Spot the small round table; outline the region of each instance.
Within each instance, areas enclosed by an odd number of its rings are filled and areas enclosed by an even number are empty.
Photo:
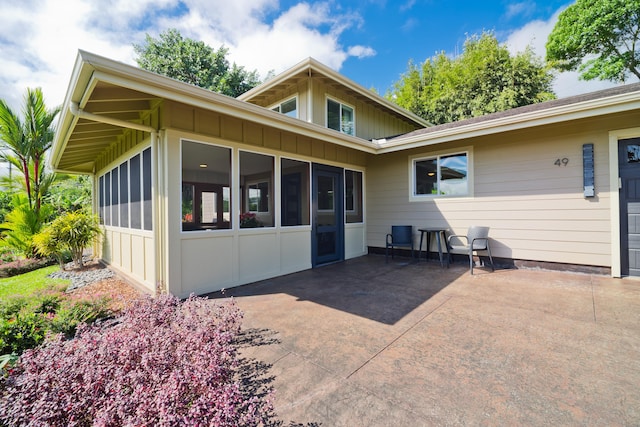
[[[440,263],[443,268],[444,266],[444,258],[442,244],[443,240],[446,245],[446,236],[445,232],[449,229],[438,227],[426,227],[417,229],[420,233],[420,240],[419,249],[418,260],[420,260],[422,249],[422,245],[424,236],[426,233],[426,246],[425,253],[426,261],[429,258],[430,244],[431,239],[430,238],[432,234],[435,235],[436,240],[437,244]],[[449,266],[448,259],[447,259],[446,265]]]

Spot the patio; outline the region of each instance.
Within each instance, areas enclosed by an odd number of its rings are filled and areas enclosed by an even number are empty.
[[[371,255],[336,264],[228,290],[245,314],[243,326],[250,338],[242,348],[242,356],[255,364],[266,363],[265,382],[276,388],[275,409],[282,422],[329,426],[532,425],[639,425],[640,417],[640,282],[592,275],[531,270],[478,270],[471,277],[464,261],[443,270],[436,261],[414,263],[399,257],[385,265],[383,256]]]

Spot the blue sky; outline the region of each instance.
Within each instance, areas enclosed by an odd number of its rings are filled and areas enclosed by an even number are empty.
[[[419,63],[441,51],[454,55],[461,52],[466,36],[492,30],[513,52],[522,50],[530,43],[539,55],[544,55],[544,44],[557,19],[557,14],[572,2],[564,1],[506,0],[488,1],[384,0],[324,1],[230,0],[51,0],[0,0],[0,59],[0,96],[17,109],[27,87],[42,87],[48,104],[57,105],[63,102],[77,51],[83,49],[124,63],[135,64],[132,44],[143,42],[146,33],[155,36],[169,28],[176,28],[185,36],[204,41],[215,49],[223,44],[229,49],[231,60],[251,70],[256,69],[263,77],[271,70],[280,72],[311,56],[333,68],[360,84],[384,94],[406,69],[409,59]],[[561,97],[611,86],[611,82],[580,82],[575,73],[560,73],[555,81],[555,92]]]

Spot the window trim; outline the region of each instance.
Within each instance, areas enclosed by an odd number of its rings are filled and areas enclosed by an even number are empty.
[[[408,159],[409,178],[408,194],[410,202],[420,202],[437,199],[456,199],[474,197],[474,159],[472,146],[467,146],[454,150],[446,150],[429,153],[423,153],[411,156]],[[463,195],[424,194],[416,194],[416,189],[415,164],[419,161],[456,155],[466,154],[467,158],[467,193]]]
[[[343,134],[355,137],[357,134],[356,109],[354,105],[345,102],[337,98],[327,95],[325,95],[324,111],[325,119],[325,127],[339,132]],[[329,121],[328,112],[328,104],[329,100],[338,103],[340,106],[340,117],[342,117],[342,105],[346,106],[352,109],[353,113],[353,133],[351,134],[342,131],[342,128],[339,130],[334,129],[329,127],[328,119]]]
[[[300,115],[300,110],[299,106],[300,106],[298,94],[296,92],[296,94],[292,96],[275,103],[266,108],[270,110],[277,112],[281,114],[288,115],[285,113],[281,113],[281,105],[292,100],[293,99],[295,99],[296,103],[296,113],[295,118],[299,119]],[[277,111],[275,110],[276,107],[280,109]],[[288,117],[292,117],[294,116],[290,116]]]

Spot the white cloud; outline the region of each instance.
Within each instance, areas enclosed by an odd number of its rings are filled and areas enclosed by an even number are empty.
[[[507,5],[506,18],[509,19],[521,15],[528,16],[535,10],[536,6],[535,2],[524,2],[514,3]]]
[[[78,49],[86,50],[119,61],[134,64],[133,44],[143,43],[146,32],[155,37],[167,28],[177,28],[184,36],[203,41],[216,49],[223,44],[230,50],[230,60],[251,70],[256,69],[264,77],[271,69],[278,73],[311,55],[338,71],[348,57],[362,58],[376,54],[371,47],[358,45],[347,47],[341,45],[340,38],[344,31],[362,24],[360,15],[333,8],[329,2],[301,2],[285,10],[280,10],[278,0],[67,0],[6,0],[0,2],[0,57],[4,59],[0,72],[0,97],[19,110],[26,87],[42,87],[48,105],[53,106],[63,102]]]
[[[522,51],[530,44],[535,54],[543,58],[546,56],[546,42],[558,19],[561,9],[554,14],[549,20],[545,21],[539,20],[531,21],[521,28],[512,32],[507,38],[506,43],[509,49],[513,53]],[[577,72],[562,72],[557,74],[553,86],[554,91],[559,98],[585,93],[616,86],[613,82],[595,80],[591,81],[580,80]]]

